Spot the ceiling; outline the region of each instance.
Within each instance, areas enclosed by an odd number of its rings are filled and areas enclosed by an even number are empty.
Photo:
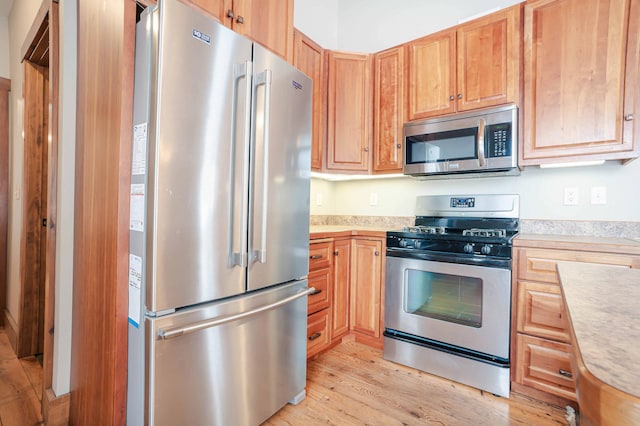
[[[0,16],[8,16],[12,5],[14,0],[0,0]]]

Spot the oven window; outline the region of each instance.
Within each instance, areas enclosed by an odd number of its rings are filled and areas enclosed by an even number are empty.
[[[452,275],[408,269],[404,305],[404,310],[408,313],[478,328],[482,326],[482,290],[483,284],[481,279],[477,278]]]

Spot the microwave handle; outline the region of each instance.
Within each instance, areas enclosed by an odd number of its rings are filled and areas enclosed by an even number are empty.
[[[478,149],[478,160],[480,168],[485,166],[485,124],[486,124],[485,120],[481,118],[478,124],[478,135],[477,139]]]

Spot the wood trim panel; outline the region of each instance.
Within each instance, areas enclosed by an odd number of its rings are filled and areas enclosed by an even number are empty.
[[[48,17],[52,2],[52,0],[43,0],[30,28],[26,36],[25,37],[23,45],[20,51],[20,55],[21,61],[29,60],[42,65],[41,63],[34,59],[46,56],[42,50],[48,50],[48,35],[44,35],[48,30],[48,25],[44,22]],[[33,54],[37,49],[40,54]]]
[[[126,419],[128,275],[129,203],[136,3],[132,0],[111,3],[106,9],[102,0],[78,0],[78,54],[76,180],[75,202],[73,322],[70,424],[94,424],[97,418],[104,425],[125,425]]]
[[[17,353],[17,325],[16,323],[7,309],[3,309],[4,330],[6,334],[10,344],[14,352]]]
[[[9,92],[11,88],[11,80],[0,77],[0,310],[4,310],[6,306],[7,264],[7,244],[8,222],[8,213],[9,197],[8,193],[9,165],[8,149],[9,143]],[[4,315],[0,315],[0,328],[4,323]]]
[[[46,388],[42,400],[42,412],[44,421],[47,426],[65,426],[69,424],[69,410],[71,397],[69,393],[62,395],[56,396],[52,388]]]

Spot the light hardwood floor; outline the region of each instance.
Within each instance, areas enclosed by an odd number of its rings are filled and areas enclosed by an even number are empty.
[[[43,424],[40,408],[40,402],[42,391],[42,367],[34,356],[18,359],[12,349],[3,328],[0,328],[0,426],[31,426]]]
[[[387,361],[382,358],[382,352],[354,342],[344,342],[338,346],[308,363],[307,382],[307,398],[297,406],[287,405],[267,421],[264,425],[441,425],[492,425],[567,425],[563,408],[548,405],[513,394],[510,399],[502,398],[407,367]]]

